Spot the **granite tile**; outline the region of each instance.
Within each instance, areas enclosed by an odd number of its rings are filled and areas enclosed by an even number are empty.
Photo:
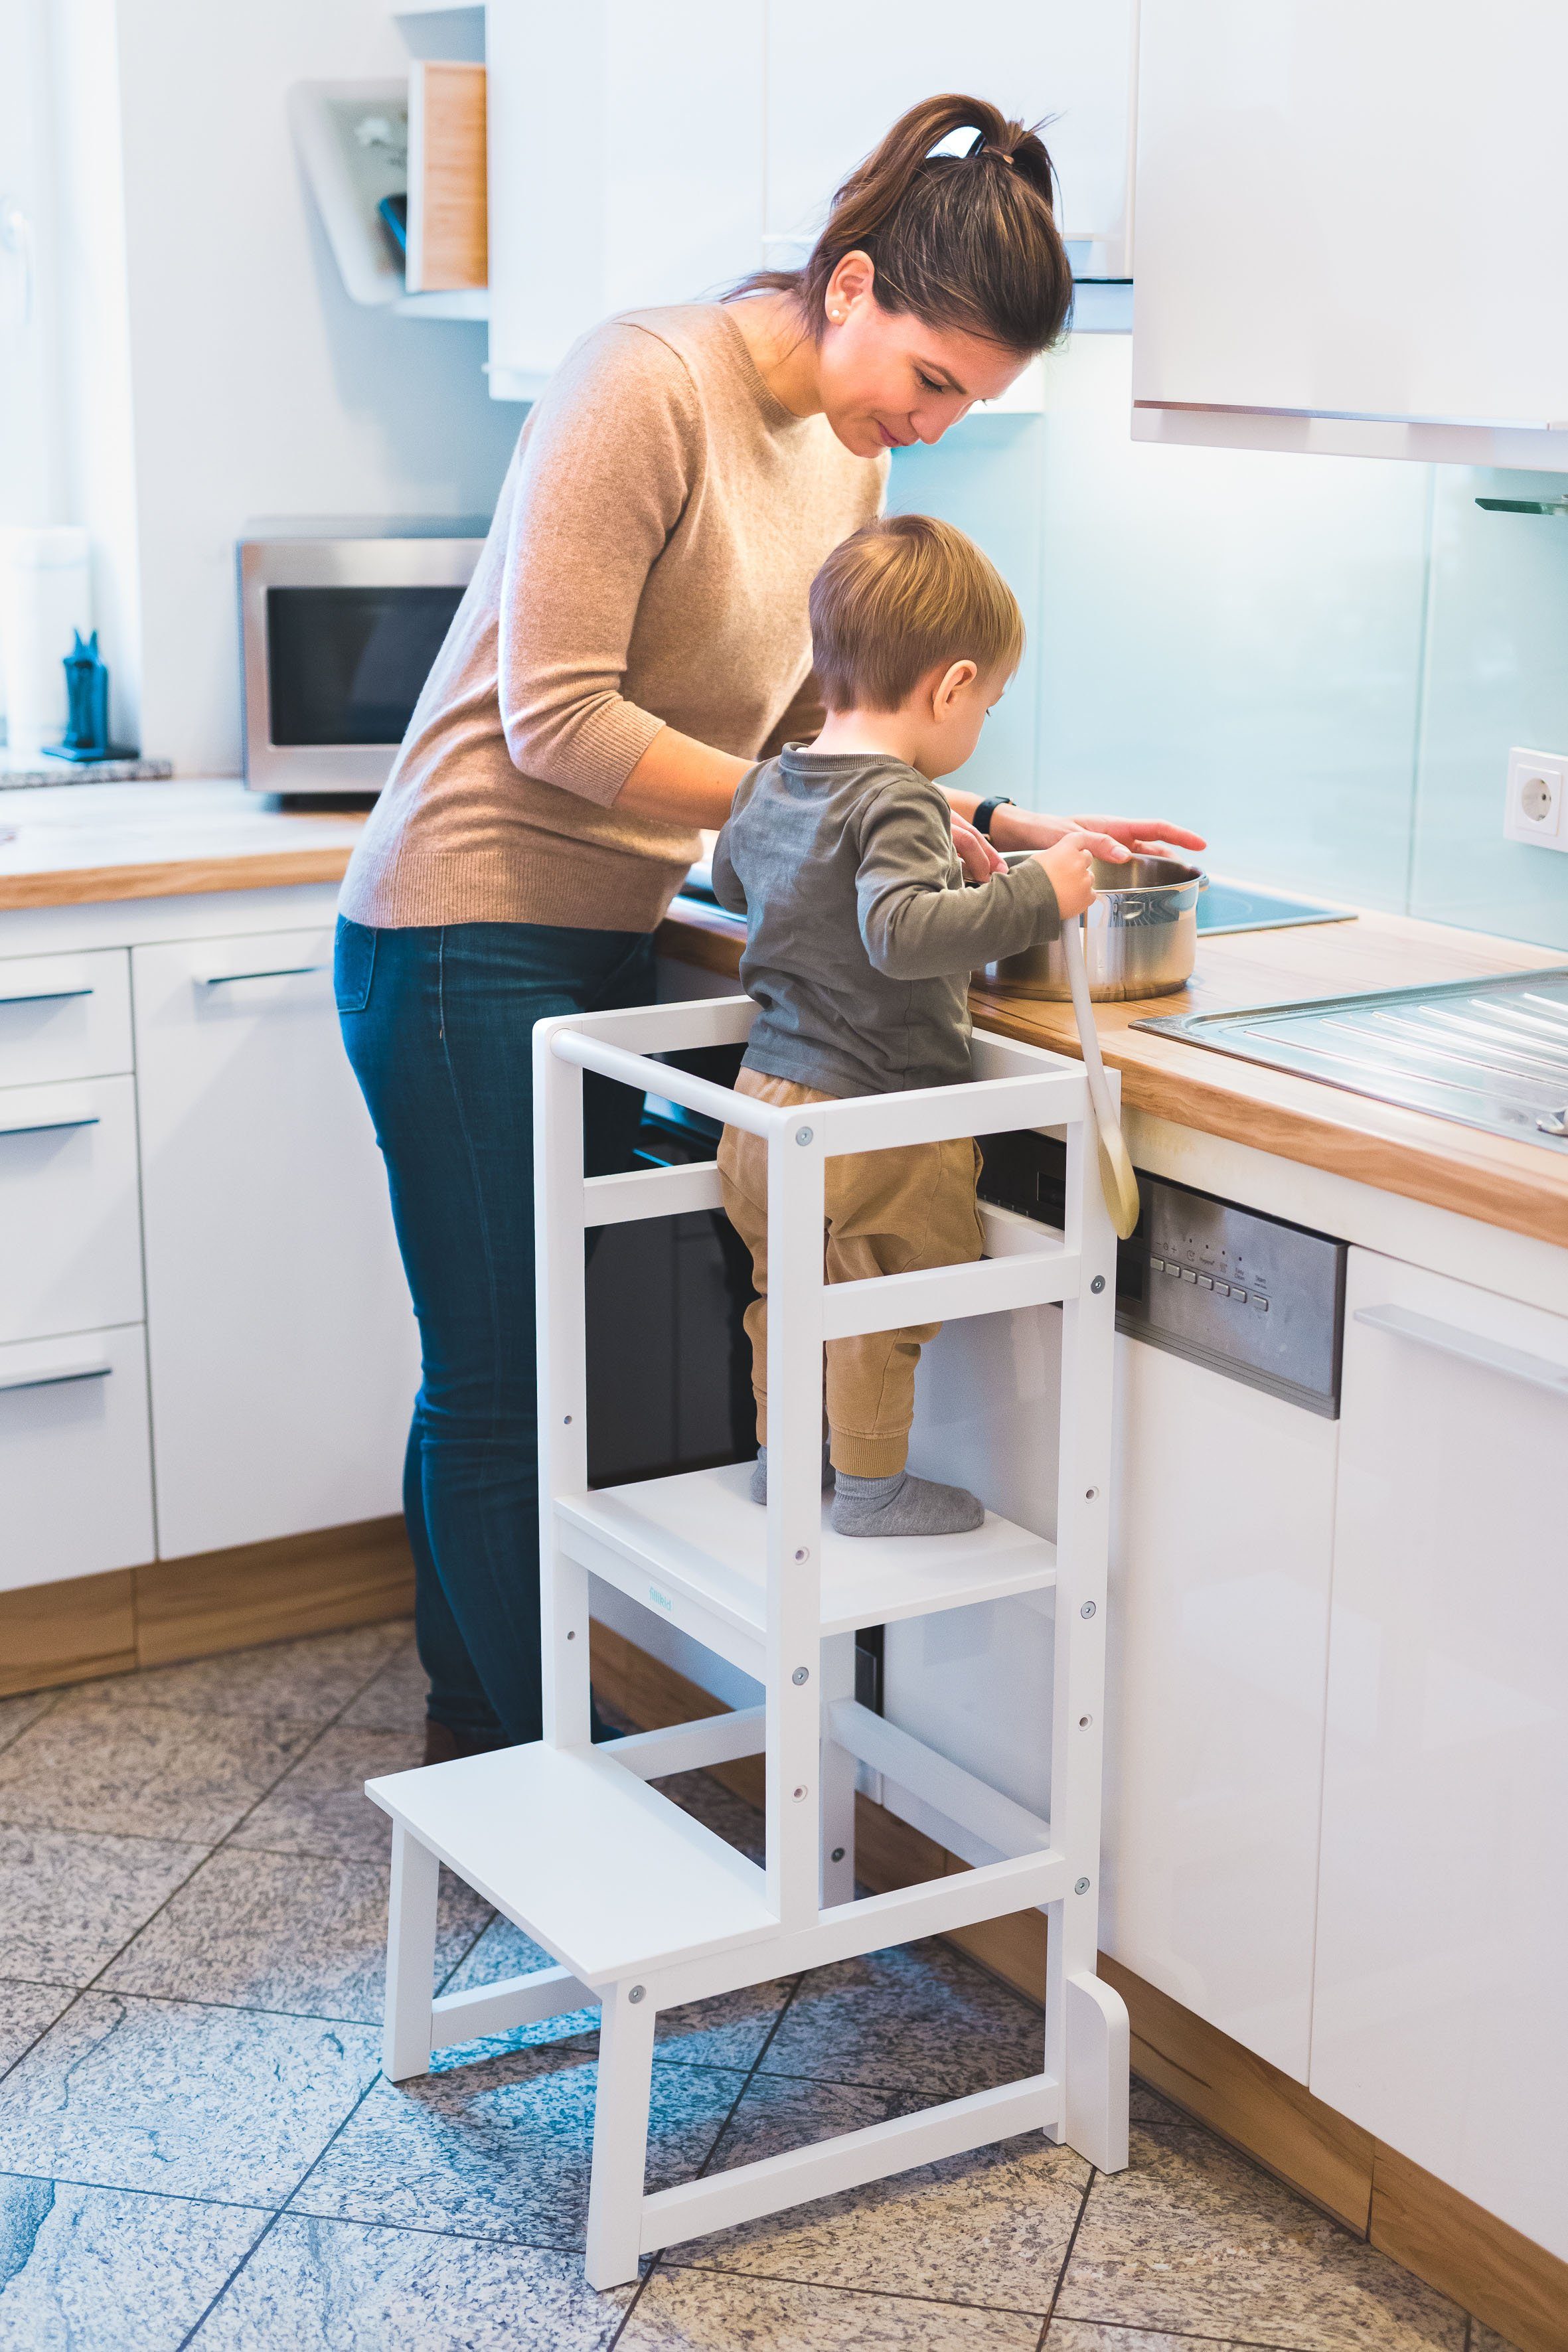
[[[1038,2317],[924,2303],[890,2293],[857,2293],[688,2269],[658,2272],[648,2281],[619,2339],[617,2352],[835,2352],[835,2347],[854,2346],[860,2352],[1033,2352],[1039,2334]]]
[[[840,2134],[886,2121],[922,2104],[913,2094],[867,2089],[758,2074],[726,2126],[709,2170],[730,2169]],[[692,2259],[708,2259],[691,2249]],[[679,2247],[670,2259],[683,2259]]]
[[[115,1990],[369,2022],[382,2018],[389,1869],[378,1864],[299,1855],[250,1853],[226,1847],[211,1856],[169,1905],[118,1958],[103,1981]],[[492,1916],[481,1898],[459,1880],[443,1872],[437,1942],[437,1974],[448,1969]]]
[[[72,1695],[83,1703],[116,1706],[172,1706],[191,1712],[325,1725],[407,1641],[407,1621],[394,1621],[257,1647],[110,1678],[79,1687]]]
[[[378,2071],[378,2037],[370,2028],[179,2003],[153,2002],[92,1992],[82,1995],[13,2071],[0,2109],[0,2171],[58,2176],[101,2187],[149,2189],[237,2204],[277,2205],[285,2199]]]
[[[423,1760],[423,1740],[417,1732],[389,1732],[333,1727],[320,1733],[311,1746],[229,1838],[229,1847],[374,1862],[389,1858],[392,1825],[389,1817],[363,1793],[366,1779],[417,1767]]]
[[[14,1980],[0,1980],[0,2075],[4,2074],[65,2009],[72,1996],[68,1988]]]
[[[592,2050],[574,2043],[524,2050],[399,2085],[379,2081],[291,2201],[291,2210],[320,2216],[571,2248],[582,2245],[587,2199],[596,2069]],[[646,2182],[651,2190],[698,2172],[745,2079],[740,2073],[681,2066],[655,2068]]]
[[[411,1640],[398,1648],[344,1710],[340,1719],[346,1727],[383,1730],[424,1732],[429,1683]]]
[[[1141,2079],[1133,2076],[1131,2085],[1130,2117],[1132,2122],[1155,2126],[1205,2128],[1193,2115],[1184,2110]]]
[[[269,2218],[264,2210],[0,2176],[0,2345],[38,2352],[174,2352]]]
[[[1518,2352],[1518,2348],[1478,2319],[1470,2319],[1468,2352]]]
[[[168,1706],[120,1707],[72,1696],[0,1751],[0,1822],[215,1843],[228,1831],[300,1753],[311,1736],[307,1726],[280,1720],[226,1720]]]
[[[30,1724],[46,1713],[58,1701],[60,1694],[55,1690],[16,1696],[0,1700],[0,1749],[5,1747]]]
[[[849,2289],[895,2285],[900,2293],[947,2302],[1033,2313],[1036,2326],[1048,2310],[1079,2212],[1090,2169],[1076,2153],[1031,2133],[781,2212],[671,2250],[664,2260]],[[775,2080],[756,2075],[717,2152],[714,2168],[722,2169],[840,2131],[856,2129],[926,2103],[903,2095]]]
[[[665,1778],[654,1783],[660,1792],[759,1865],[765,1863],[765,1823],[763,1811],[731,1791],[710,1772],[700,1770]]]
[[[789,1991],[789,1980],[779,1980],[660,2012],[656,2028],[656,2058],[659,2063],[689,2063],[748,2069],[759,2054]],[[498,1916],[485,1931],[442,1990],[447,1993],[473,1989],[549,1965],[551,1958],[510,1920]],[[589,2006],[457,2051],[438,2053],[437,2063],[466,2063],[480,2047],[489,2053],[597,2032],[598,2008]]]
[[[0,1826],[0,1972],[68,1986],[89,1981],[193,1870],[206,1850],[202,1844],[114,1835],[92,1835]]]
[[[201,2352],[606,2352],[635,2290],[629,2286],[600,2295],[585,2285],[578,2255],[291,2216],[279,2220],[191,2340]]]
[[[1154,2331],[1246,2339],[1307,2352],[1464,2352],[1466,2315],[1452,2304],[1205,2133],[1154,2133],[1141,2126],[1132,2132],[1132,2165],[1120,2175],[1096,2177],[1056,2307],[1058,2315]]]
[[[871,1953],[806,1975],[762,2063],[763,2071],[883,2088],[916,2090],[931,2101],[963,2095],[1039,2071],[1043,2063],[1043,2030],[1039,2012],[950,1948],[933,1939]]]
[[[1042,2352],[1250,2352],[1250,2348],[1226,2339],[1195,2338],[1161,2331],[1153,2332],[1053,2317],[1044,2338]]]

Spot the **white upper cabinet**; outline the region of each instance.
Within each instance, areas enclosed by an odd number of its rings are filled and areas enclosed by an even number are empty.
[[[763,0],[575,0],[566,8],[534,0],[491,0],[488,22],[489,160],[490,394],[499,398],[531,399],[574,341],[600,320],[619,310],[688,300],[713,292],[759,265],[762,253]]]
[[[912,0],[895,23],[860,0],[666,0],[656,9],[626,0],[579,0],[568,9],[534,0],[491,0],[488,14],[490,390],[497,398],[531,398],[577,336],[616,310],[709,297],[764,262],[791,267],[810,246],[835,188],[910,103],[945,89],[977,95],[1031,122],[1042,118],[1060,183],[1064,227],[1079,276],[1109,278],[1127,275],[1132,69],[1137,0],[978,0],[964,12]]]
[[[1135,0],[985,0],[956,11],[947,0],[910,0],[894,19],[853,0],[791,0],[768,9],[765,222],[770,261],[790,267],[814,241],[834,190],[902,111],[920,100],[948,90],[982,98],[1030,124],[1040,121],[1059,181],[1062,225],[1079,277],[1126,277]]]
[[[1135,436],[1553,468],[1568,467],[1568,309],[1558,294],[1568,257],[1568,178],[1562,165],[1561,92],[1568,63],[1568,12],[1533,0],[1496,0],[1483,12],[1456,0],[1142,0],[1139,86],[1133,396]]]

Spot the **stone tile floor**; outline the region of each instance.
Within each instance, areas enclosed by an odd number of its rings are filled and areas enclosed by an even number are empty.
[[[994,2352],[1510,2352],[1500,2340],[1142,2086],[1135,2086],[1132,2167],[1107,2179],[1066,2149],[1022,2138],[673,2250],[624,2291],[595,2295],[580,2275],[596,2046],[592,2011],[441,2055],[426,2081],[395,2088],[380,2078],[376,2054],[388,1835],[360,1783],[418,1760],[423,1693],[405,1626],[329,1635],[0,1705],[0,2352],[830,2352],[836,2347]],[[658,2024],[649,2182],[659,2186],[984,2087],[1038,2063],[1038,2015],[961,1956],[933,1943],[882,1953],[668,2014]],[[439,1965],[450,1989],[513,1974],[534,1949],[462,1886],[444,1881]],[[755,1852],[760,1817],[703,1774],[666,1785],[723,1835]]]

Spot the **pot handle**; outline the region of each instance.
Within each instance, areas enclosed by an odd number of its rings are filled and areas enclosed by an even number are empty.
[[[1120,1239],[1130,1238],[1137,1223],[1141,1206],[1137,1182],[1107,1081],[1089,989],[1083,954],[1084,919],[1080,915],[1062,925],[1062,947],[1096,1127],[1101,1188],[1112,1223]]]

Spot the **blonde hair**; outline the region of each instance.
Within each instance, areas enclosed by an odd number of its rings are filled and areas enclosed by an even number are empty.
[[[815,666],[827,709],[893,710],[903,705],[921,678],[959,660],[973,660],[982,675],[1015,669],[1026,642],[1022,615],[1013,593],[986,556],[965,534],[945,521],[921,514],[900,514],[868,524],[839,544],[824,562],[812,584],[809,600]]]

